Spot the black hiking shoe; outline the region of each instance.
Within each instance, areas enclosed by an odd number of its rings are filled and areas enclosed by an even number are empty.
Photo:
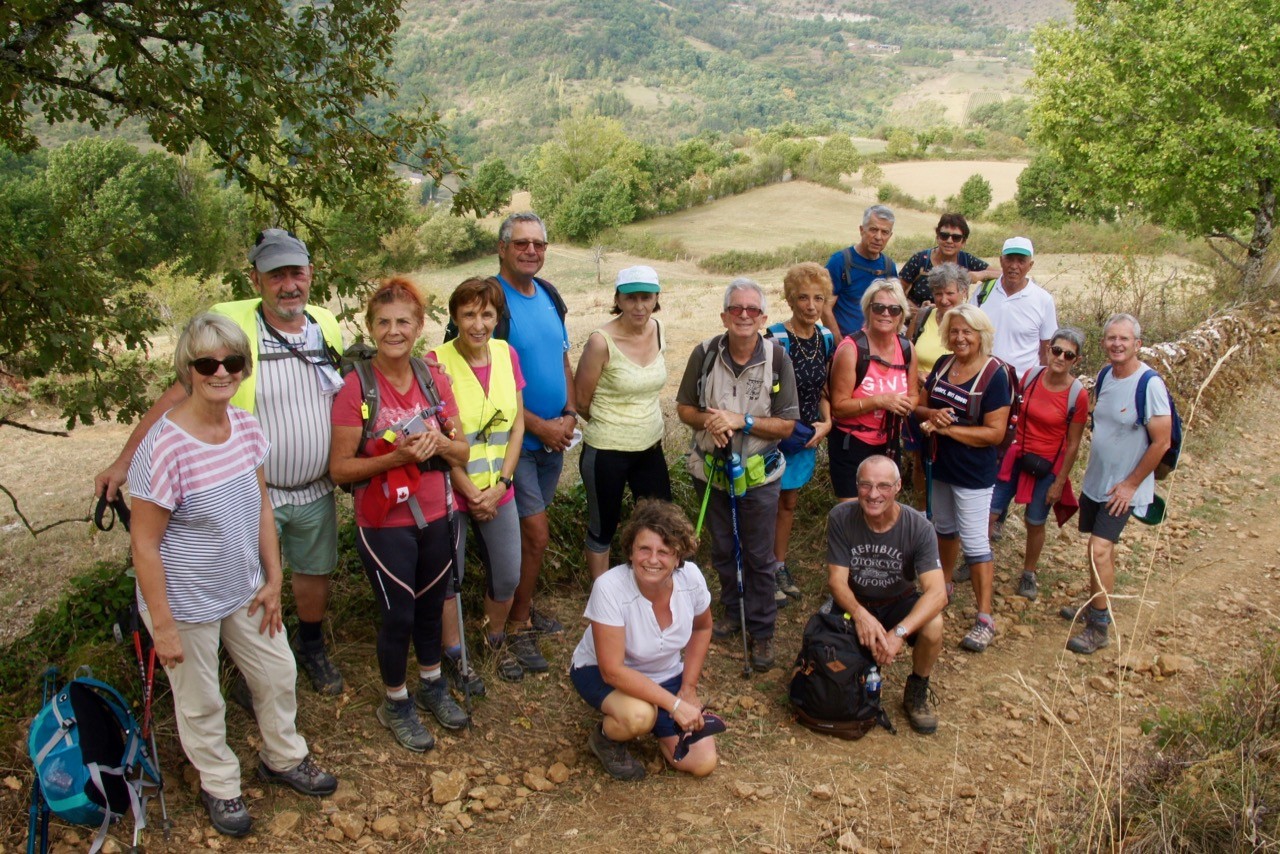
[[[442,678],[420,680],[414,699],[415,705],[423,711],[430,711],[443,728],[454,731],[464,728],[469,722],[469,717],[451,696],[447,682]]]
[[[782,563],[778,568],[775,574],[777,591],[778,589],[788,597],[799,600],[802,596],[802,592],[798,587],[795,582],[785,563]]]
[[[509,633],[507,637],[507,646],[511,653],[525,672],[530,673],[541,673],[549,670],[549,663],[540,650],[537,641],[537,633],[530,629]]]
[[[909,677],[904,690],[903,708],[908,717],[910,725],[915,732],[922,734],[933,734],[937,731],[938,721],[931,700],[932,691],[927,677],[920,677],[913,673]]]
[[[603,732],[602,725],[598,724],[592,731],[588,740],[590,750],[600,761],[605,771],[615,779],[623,781],[638,781],[647,774],[643,765],[632,756],[626,744],[609,739]]]
[[[413,700],[407,697],[401,700],[394,700],[388,697],[376,710],[376,717],[381,724],[390,730],[400,745],[414,752],[424,752],[433,748],[435,744],[434,737],[422,724],[415,709]]]
[[[218,833],[232,837],[242,837],[248,834],[252,826],[252,819],[241,796],[227,799],[218,799],[201,789],[200,798],[208,813],[212,825]]]
[[[294,768],[286,772],[277,772],[260,760],[258,767],[258,775],[264,782],[286,785],[301,794],[314,797],[321,797],[329,795],[336,791],[338,782],[335,776],[318,767],[308,755]]]
[[[309,678],[316,693],[328,696],[335,696],[341,694],[345,687],[342,675],[329,656],[323,642],[316,644],[299,644],[295,649],[295,655],[299,668],[304,671]]]
[[[1069,639],[1067,643],[1067,649],[1077,654],[1090,655],[1100,649],[1110,645],[1109,631],[1110,619],[1105,622],[1096,619],[1091,612],[1086,618],[1086,625],[1080,633]]]
[[[485,650],[500,679],[509,682],[520,682],[524,677],[524,668],[509,647],[508,637],[504,635],[500,640],[494,643],[492,638],[486,638]]]
[[[750,645],[750,665],[756,672],[765,672],[773,668],[775,664],[772,638],[752,638]]]
[[[251,691],[243,674],[237,670],[227,693],[227,698],[247,712],[252,718],[256,719],[256,712],[253,705],[253,699]]]
[[[530,609],[530,624],[534,632],[541,634],[554,635],[563,634],[564,628],[563,624],[551,615],[543,613],[532,607]]]
[[[741,633],[741,624],[735,619],[725,616],[713,622],[712,633],[714,639],[722,641],[727,641],[735,638]]]
[[[461,657],[456,658],[445,649],[442,656],[442,668],[453,688],[461,694],[477,697],[485,696],[486,686],[481,676],[476,671],[468,659],[465,675],[462,670]]]

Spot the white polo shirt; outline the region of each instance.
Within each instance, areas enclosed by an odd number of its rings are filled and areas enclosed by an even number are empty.
[[[691,562],[686,562],[672,573],[673,588],[670,604],[673,622],[665,630],[659,627],[652,603],[641,594],[635,582],[634,574],[629,564],[615,566],[595,581],[584,615],[593,622],[625,628],[625,665],[659,683],[683,672],[682,653],[691,638],[694,619],[710,607],[711,595],[699,568]],[[571,658],[573,668],[598,665],[592,630],[589,626]]]
[[[1025,287],[1013,295],[1005,293],[1002,276],[995,284],[985,302],[980,306],[995,325],[993,354],[1012,365],[1020,378],[1029,370],[1039,364],[1040,343],[1050,339],[1057,328],[1056,308],[1052,295],[1029,279]],[[977,305],[981,287],[975,288],[970,302]]]

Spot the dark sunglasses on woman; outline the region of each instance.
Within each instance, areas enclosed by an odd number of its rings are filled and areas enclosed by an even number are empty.
[[[245,368],[246,360],[243,355],[231,355],[221,360],[208,357],[204,357],[192,360],[191,367],[203,376],[212,376],[216,374],[219,366],[224,367],[229,375],[241,372]]]

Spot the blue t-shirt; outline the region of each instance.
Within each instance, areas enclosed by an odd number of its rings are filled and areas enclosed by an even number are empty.
[[[831,276],[837,301],[834,308],[834,314],[841,336],[849,335],[861,329],[865,323],[860,300],[871,283],[878,278],[897,278],[896,264],[883,252],[874,262],[860,255],[854,247],[850,247],[852,262],[846,274],[845,251],[835,252],[827,263],[826,267]]]
[[[933,478],[960,488],[982,489],[994,486],[998,473],[999,450],[995,445],[976,449],[944,435],[937,435],[937,454],[933,466]],[[927,406],[933,409],[951,407],[954,411],[956,425],[976,426],[968,417],[969,396],[982,371],[963,384],[951,384],[943,377],[937,377],[938,369],[951,360],[941,358],[926,382],[926,387],[932,387]],[[1011,405],[1011,390],[1004,370],[997,370],[982,396],[978,426],[987,413]]]
[[[510,314],[510,329],[507,340],[519,353],[521,366],[526,382],[524,390],[524,405],[526,410],[543,419],[559,418],[568,401],[564,357],[570,346],[567,331],[551,298],[544,288],[536,284],[534,296],[525,296],[500,277]],[[526,430],[523,446],[527,451],[542,447],[542,441]]]

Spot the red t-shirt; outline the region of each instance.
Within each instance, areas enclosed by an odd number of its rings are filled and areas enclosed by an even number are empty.
[[[1032,388],[1025,390],[1018,437],[1025,452],[1035,454],[1050,460],[1056,460],[1058,454],[1064,448],[1068,427],[1067,417],[1069,388],[1055,392],[1044,387],[1043,372],[1036,380]],[[1081,387],[1072,416],[1072,423],[1086,423],[1089,413],[1088,392]],[[1024,390],[1028,376],[1023,377]]]
[[[375,366],[373,372],[378,384],[379,404],[374,429],[380,431],[426,409],[429,405],[416,381],[412,383],[408,392],[403,395],[392,387]],[[358,374],[354,371],[347,376],[343,387],[334,399],[331,420],[334,426],[364,427],[361,415],[362,390]],[[444,473],[439,471],[422,471],[416,494],[424,519],[429,522],[445,516]],[[357,487],[354,492],[357,524],[362,527],[400,527],[416,525],[407,501],[392,506],[381,524],[372,525],[362,512],[362,500],[365,487]],[[444,419],[458,416],[458,409],[446,373],[433,366],[430,371],[440,397],[443,411],[437,416],[427,420],[428,429],[438,429]],[[365,442],[363,453],[371,457],[377,438]]]

